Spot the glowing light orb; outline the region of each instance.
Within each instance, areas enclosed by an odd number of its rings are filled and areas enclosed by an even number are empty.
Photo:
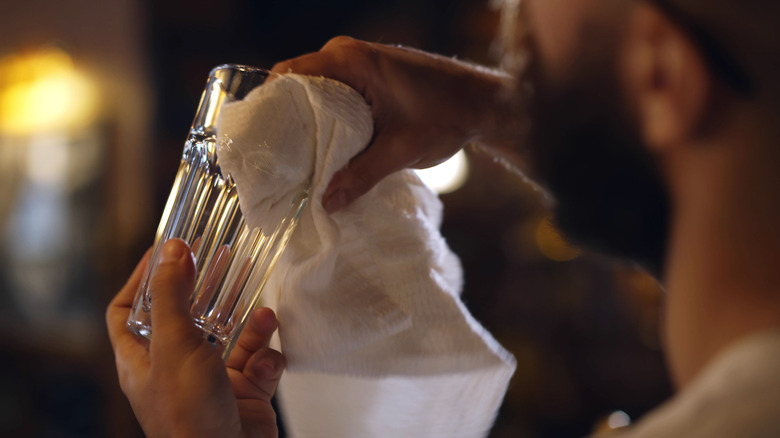
[[[415,169],[416,173],[425,184],[437,193],[444,194],[453,192],[460,188],[467,180],[469,171],[469,164],[465,153],[461,150],[448,160],[436,166],[425,169]]]
[[[10,55],[0,59],[0,133],[19,135],[80,127],[93,122],[97,112],[98,92],[93,83],[81,72],[75,68],[69,55],[54,47],[37,52],[23,55]]]

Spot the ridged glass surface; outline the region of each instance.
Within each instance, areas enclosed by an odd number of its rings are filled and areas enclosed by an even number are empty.
[[[282,252],[306,203],[308,194],[304,191],[291,199],[288,215],[273,229],[248,228],[240,211],[237,191],[232,179],[221,174],[214,155],[215,145],[213,136],[191,134],[186,143],[181,163],[169,198],[157,231],[153,253],[127,324],[135,333],[151,339],[151,331],[149,281],[157,267],[159,251],[163,243],[172,238],[182,239],[189,245],[195,256],[197,277],[194,292],[191,298],[193,319],[209,340],[224,347],[223,358],[227,357],[251,310],[257,303],[264,285],[276,261]]]

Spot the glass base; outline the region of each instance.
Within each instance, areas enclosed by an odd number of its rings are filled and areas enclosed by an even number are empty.
[[[151,332],[152,332],[150,327],[138,321],[131,320],[127,322],[127,327],[131,332],[148,340],[151,341]]]
[[[215,346],[218,350],[222,351],[223,358],[226,358],[225,355],[231,353],[225,349],[230,343],[230,338],[220,332],[220,330],[205,322],[195,318],[195,324],[202,332],[204,338],[211,344]],[[151,341],[152,335],[152,329],[150,326],[138,321],[128,321],[127,326],[128,330],[137,335]]]

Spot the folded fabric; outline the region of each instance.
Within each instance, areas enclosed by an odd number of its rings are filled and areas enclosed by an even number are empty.
[[[290,193],[310,184],[310,200],[285,252],[268,281],[264,293],[265,303],[276,309],[280,323],[279,338],[289,366],[280,386],[281,410],[289,433],[295,437],[471,437],[487,435],[515,367],[515,361],[468,312],[458,297],[462,287],[461,265],[438,232],[443,208],[436,195],[409,170],[392,174],[347,208],[328,216],[321,205],[321,197],[332,176],[369,143],[373,133],[372,112],[360,94],[343,84],[327,79],[288,74],[277,77],[251,92],[244,100],[226,105],[220,117],[218,158],[223,171],[231,174],[236,182],[243,214],[249,226],[261,226],[278,215]]]

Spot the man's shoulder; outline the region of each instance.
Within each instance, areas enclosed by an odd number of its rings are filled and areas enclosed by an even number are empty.
[[[663,405],[643,418],[632,428],[612,438],[673,438],[677,437],[696,438],[741,437],[752,438],[780,436],[780,365],[780,329],[741,340],[720,355],[688,386]]]

